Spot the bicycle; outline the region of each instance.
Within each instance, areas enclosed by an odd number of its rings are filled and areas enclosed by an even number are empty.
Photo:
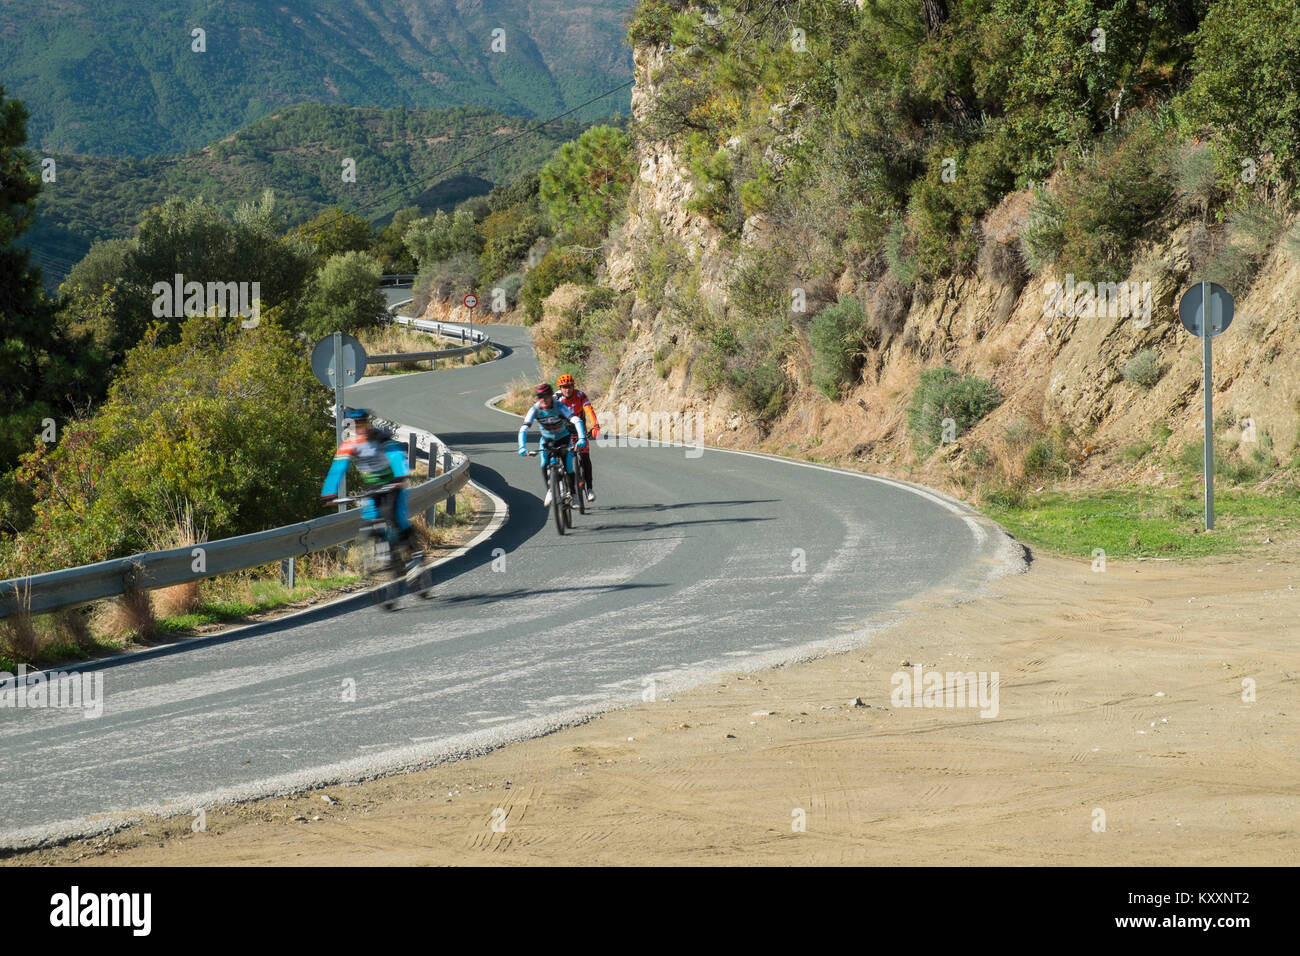
[[[375,568],[382,568],[385,582],[384,592],[388,595],[382,603],[384,610],[395,610],[399,595],[398,581],[406,579],[423,564],[424,553],[402,542],[394,514],[400,482],[386,484],[366,494],[335,498],[329,504],[362,504],[369,499],[374,501],[378,516],[372,519],[362,518],[357,540],[366,539],[370,544],[369,560],[363,554],[363,567],[367,573]],[[422,600],[432,597],[432,573],[417,594]],[[418,580],[420,574],[411,579]]]
[[[572,528],[573,485],[570,480],[571,474],[567,473],[565,460],[571,451],[570,439],[566,437],[558,439],[543,439],[543,447],[547,454],[547,485],[550,496],[557,532],[564,536],[566,528]],[[535,457],[540,453],[529,450],[528,457]]]
[[[578,504],[579,512],[582,516],[586,514],[586,487],[581,456],[581,452],[576,448],[576,439],[571,439],[570,449],[574,457],[574,471],[572,476],[574,491]]]

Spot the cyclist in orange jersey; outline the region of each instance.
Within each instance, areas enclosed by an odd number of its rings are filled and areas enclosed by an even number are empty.
[[[561,399],[574,413],[582,418],[589,437],[594,438],[599,437],[600,429],[593,406],[584,392],[576,387],[574,377],[566,372],[558,377],[557,384]],[[580,460],[589,503],[594,501],[593,476],[590,452],[590,441],[580,451]]]

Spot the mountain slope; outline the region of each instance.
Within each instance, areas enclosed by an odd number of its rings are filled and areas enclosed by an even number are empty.
[[[468,104],[529,116],[553,115],[631,77],[631,57],[623,39],[631,0],[591,0],[579,5],[559,0],[233,0],[217,5],[175,1],[146,8],[121,0],[53,4],[40,0],[6,0],[0,7],[0,74],[10,96],[25,100],[32,115],[29,141],[37,151],[142,157],[196,148],[289,105],[310,100],[332,104],[438,108]],[[627,105],[624,93],[592,105],[583,115],[590,119]],[[192,30],[204,29],[205,52],[194,52]],[[504,30],[504,52],[493,51],[494,30]]]
[[[302,104],[269,116],[234,135],[183,156],[146,159],[56,156],[57,181],[45,184],[38,200],[36,224],[25,239],[51,287],[83,256],[93,241],[131,235],[143,212],[171,195],[213,198],[231,210],[240,203],[257,199],[265,188],[275,189],[278,209],[292,222],[306,221],[326,206],[340,205],[374,222],[383,222],[398,208],[417,204],[426,211],[447,207],[541,165],[560,144],[578,134],[584,124],[576,120],[559,122],[520,136],[528,121],[484,109],[387,110]],[[356,182],[343,180],[343,159],[356,160]]]

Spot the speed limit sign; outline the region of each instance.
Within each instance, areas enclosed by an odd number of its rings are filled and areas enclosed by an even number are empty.
[[[464,305],[469,309],[473,310],[476,306],[478,301],[476,296],[472,294],[467,294],[463,300]]]

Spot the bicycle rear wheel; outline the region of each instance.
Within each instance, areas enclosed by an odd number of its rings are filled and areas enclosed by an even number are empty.
[[[548,483],[557,531],[562,536],[565,532],[565,522],[562,514],[563,504],[563,479],[559,477],[563,472],[553,464],[548,469]]]

